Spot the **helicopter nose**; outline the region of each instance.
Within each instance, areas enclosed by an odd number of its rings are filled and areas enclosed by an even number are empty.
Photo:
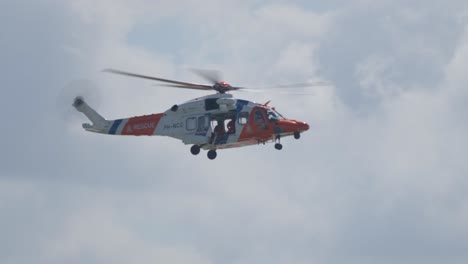
[[[309,130],[309,126],[306,122],[302,122],[298,121],[296,123],[298,127],[298,130],[302,131],[306,131]]]
[[[306,122],[298,122],[300,125],[300,130],[305,131],[309,130],[310,127],[309,126]]]
[[[309,130],[309,126],[307,123],[295,120],[281,120],[278,124],[283,130],[285,132],[290,133],[301,132]]]

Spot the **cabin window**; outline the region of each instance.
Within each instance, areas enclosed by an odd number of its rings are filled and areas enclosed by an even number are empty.
[[[248,123],[248,112],[240,112],[238,115],[238,122],[240,125],[244,125]]]
[[[226,119],[225,122],[225,128],[227,133],[230,134],[235,134],[236,129],[235,126],[235,118],[229,118],[231,119]]]
[[[190,117],[186,119],[186,129],[190,131],[193,130],[195,130],[197,127],[197,118],[194,117]]]
[[[210,125],[209,118],[206,116],[202,116],[198,117],[198,130],[208,130],[208,129]]]
[[[214,110],[218,110],[219,108],[219,104],[215,101],[219,100],[216,98],[209,98],[205,100],[205,110],[207,111]]]
[[[263,114],[261,110],[256,110],[254,114],[254,121],[255,123],[259,123],[261,124],[265,123],[265,119]]]

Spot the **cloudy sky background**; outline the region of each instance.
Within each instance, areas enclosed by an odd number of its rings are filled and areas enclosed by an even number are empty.
[[[7,0],[0,3],[1,148],[0,157],[0,263],[7,263],[283,263],[468,263],[468,166],[466,157],[468,126],[468,4],[464,1],[295,1],[109,1]],[[205,153],[192,157],[188,147],[173,139],[161,137],[116,137],[87,133],[80,128],[85,118],[76,114],[63,114],[56,106],[65,86],[78,79],[91,79],[98,87],[94,98],[102,94],[96,109],[109,119],[164,111],[172,105],[207,94],[199,91],[162,89],[147,81],[103,74],[101,70],[108,67],[196,82],[204,82],[185,69],[192,67],[220,69],[231,84],[256,87],[271,84],[323,80],[333,85],[313,88],[310,96],[237,93],[237,97],[263,102],[271,99],[274,106],[287,117],[308,122],[312,127],[300,140],[284,139],[282,152],[269,145],[221,151],[215,161],[207,160]]]

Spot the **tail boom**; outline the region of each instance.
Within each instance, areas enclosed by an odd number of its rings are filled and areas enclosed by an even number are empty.
[[[156,135],[156,129],[161,119],[165,115],[162,113],[154,114],[114,120],[107,120],[99,114],[80,97],[74,99],[73,105],[76,109],[76,110],[84,114],[93,124],[85,123],[82,125],[84,129],[91,132],[115,135],[133,135],[137,136],[146,135]]]
[[[164,114],[160,113],[154,114],[149,115],[132,117],[132,118],[119,119],[111,121],[111,125],[109,129],[108,134],[117,135],[131,135],[140,136],[145,135],[149,136],[152,135],[156,135],[156,129],[160,121]]]

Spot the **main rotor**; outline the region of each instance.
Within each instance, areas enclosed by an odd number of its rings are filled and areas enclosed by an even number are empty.
[[[225,82],[220,80],[220,76],[219,72],[215,71],[208,70],[192,69],[193,72],[213,83],[212,85],[199,84],[179,81],[150,76],[133,73],[128,72],[119,70],[111,69],[105,69],[104,72],[106,72],[123,75],[140,78],[152,80],[162,82],[161,86],[165,86],[169,87],[190,89],[201,90],[213,90],[220,94],[225,94],[226,92],[239,90],[247,88],[239,87],[235,87]]]
[[[201,90],[206,90],[208,91],[213,90],[220,94],[224,94],[231,91],[245,90],[250,91],[260,91],[243,87],[236,86],[232,86],[222,80],[220,72],[213,70],[191,69],[191,71],[205,79],[211,83],[211,85],[191,83],[167,79],[151,76],[133,73],[114,69],[105,69],[104,72],[107,72],[122,75],[146,79],[161,82],[161,86],[190,89]],[[268,87],[266,88],[295,88],[317,86],[323,86],[329,84],[322,82],[306,82],[304,83],[300,83],[284,85],[279,85]]]

